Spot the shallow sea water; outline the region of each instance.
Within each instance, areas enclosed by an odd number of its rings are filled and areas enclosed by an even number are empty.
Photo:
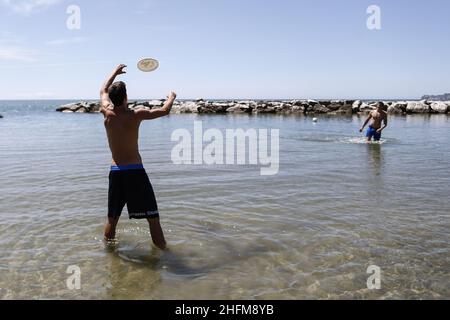
[[[152,246],[146,223],[128,220],[126,209],[119,224],[118,243],[110,248],[102,242],[102,230],[106,215],[108,173],[110,158],[101,115],[62,114],[52,111],[61,102],[0,102],[0,112],[5,117],[0,123],[0,299],[362,299],[450,299],[450,233],[450,167],[450,119],[447,115],[392,117],[381,144],[366,144],[357,131],[363,119],[358,117],[321,117],[316,125],[308,117],[285,116],[212,116],[176,115],[144,124],[141,130],[140,145],[145,166],[155,189],[170,250],[162,253]],[[203,121],[204,128],[233,129],[259,128],[280,129],[280,170],[276,176],[261,176],[259,166],[176,165],[171,162],[171,151],[176,143],[170,140],[174,129],[186,128],[192,132],[194,121]],[[367,269],[371,264],[381,267],[382,285],[380,290],[367,290]],[[81,290],[69,290],[66,285],[67,269],[71,264],[81,268]]]

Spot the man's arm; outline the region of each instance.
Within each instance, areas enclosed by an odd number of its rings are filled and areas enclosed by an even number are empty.
[[[144,109],[136,110],[134,111],[136,116],[141,120],[151,120],[155,119],[169,115],[174,102],[177,96],[175,92],[170,92],[168,99],[165,103],[163,107],[156,109],[148,110]]]
[[[383,122],[384,124],[381,128],[376,131],[379,133],[381,133],[388,125],[388,118],[387,113],[383,118]]]
[[[360,129],[360,132],[363,132],[364,129],[372,118],[372,114],[371,112],[363,125]]]
[[[101,112],[104,113],[104,112],[112,103],[109,97],[109,95],[108,91],[110,87],[113,83],[116,77],[121,74],[125,74],[126,73],[123,69],[127,66],[123,64],[119,64],[115,69],[111,75],[105,82],[101,88],[100,92],[100,96]]]

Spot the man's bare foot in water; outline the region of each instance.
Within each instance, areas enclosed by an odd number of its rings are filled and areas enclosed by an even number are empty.
[[[158,248],[162,250],[166,250],[167,249],[167,245],[164,236],[163,231],[160,224],[160,219],[158,218],[154,218],[152,219],[147,219],[149,224],[150,231],[154,245]]]

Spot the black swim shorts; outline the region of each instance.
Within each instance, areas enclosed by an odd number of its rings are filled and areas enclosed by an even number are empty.
[[[109,176],[108,211],[108,217],[113,218],[119,218],[126,203],[130,219],[148,219],[159,218],[159,214],[156,200],[153,188],[143,165],[112,166]]]

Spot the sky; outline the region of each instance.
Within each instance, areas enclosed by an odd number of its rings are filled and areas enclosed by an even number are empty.
[[[326,98],[341,99],[372,98],[419,98],[423,95],[450,92],[450,18],[450,1],[446,0],[239,0],[135,0],[131,1],[105,0],[0,0],[0,99],[97,99],[100,86],[118,63],[128,64],[128,73],[119,78],[127,83],[129,99],[164,98],[170,90],[176,91],[180,99],[267,99]],[[151,57],[159,60],[160,68],[152,73],[142,73],[135,67],[140,58]],[[371,4],[380,7],[380,29],[370,30],[366,22],[373,14],[366,11]],[[74,5],[80,9],[80,20],[69,9]]]

